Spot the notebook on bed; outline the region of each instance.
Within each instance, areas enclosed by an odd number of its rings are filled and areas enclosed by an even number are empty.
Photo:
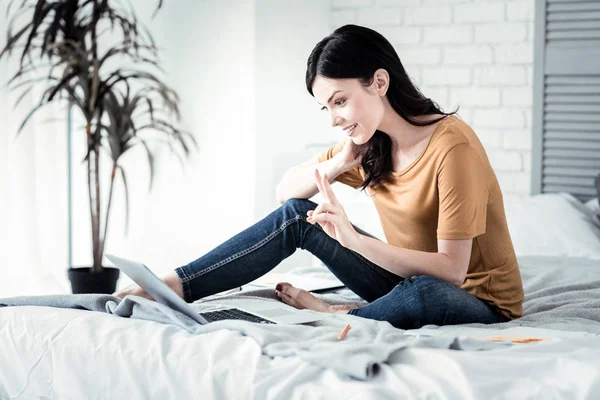
[[[296,287],[310,292],[319,293],[342,288],[346,286],[339,279],[332,274],[326,278],[316,277],[297,274],[283,273],[269,273],[249,283],[248,286],[254,286],[270,288],[275,288],[276,284],[280,282],[287,282]]]

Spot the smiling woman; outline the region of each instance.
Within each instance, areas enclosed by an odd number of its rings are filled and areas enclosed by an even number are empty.
[[[380,34],[365,27],[346,25],[336,30],[317,44],[307,60],[306,86],[324,112],[328,112],[330,124],[343,130],[347,136],[341,142],[286,172],[276,190],[281,206],[264,218],[203,256],[163,277],[188,302],[249,283],[268,272],[300,248],[314,254],[351,290],[370,304],[331,307],[304,291],[283,282],[276,286],[276,293],[283,301],[296,307],[331,313],[347,313],[366,318],[387,321],[399,328],[416,328],[428,324],[497,323],[522,316],[523,293],[521,277],[507,227],[501,191],[484,149],[473,130],[453,113],[445,113],[413,85],[392,45]],[[388,243],[380,241],[350,223],[343,206],[330,188],[333,180],[370,193],[378,212]],[[307,199],[321,192],[325,201],[319,205]],[[129,288],[117,295],[140,294],[140,288]]]
[[[366,145],[361,147],[362,164],[367,174],[363,187],[379,185],[393,168],[390,162],[392,150],[397,147],[406,148],[420,135],[407,135],[408,142],[397,143],[398,135],[388,135],[383,132],[391,132],[390,125],[398,123],[415,127],[434,125],[446,116],[454,113],[444,113],[433,100],[424,96],[412,82],[393,47],[383,36],[373,30],[352,25],[347,25],[340,28],[317,44],[308,58],[306,76],[306,86],[309,93],[315,97],[319,103],[323,102],[322,110],[329,110],[331,126],[343,126],[347,128],[354,123],[358,127],[356,136],[352,131],[353,143]],[[386,113],[386,109],[394,109],[394,113]],[[366,133],[361,137],[357,137],[360,131]],[[385,115],[387,120],[381,121]]]

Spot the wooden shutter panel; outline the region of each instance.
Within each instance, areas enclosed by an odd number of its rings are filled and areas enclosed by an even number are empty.
[[[533,144],[533,162],[532,193],[569,192],[583,201],[597,196],[593,178],[600,172],[600,0],[536,0],[534,76]]]

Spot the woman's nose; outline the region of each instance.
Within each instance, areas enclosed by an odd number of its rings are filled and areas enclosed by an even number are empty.
[[[331,112],[330,117],[330,125],[335,128],[336,127],[340,124],[341,118],[335,114]]]

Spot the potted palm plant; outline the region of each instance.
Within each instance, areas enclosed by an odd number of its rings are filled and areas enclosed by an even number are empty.
[[[8,6],[9,25],[6,45],[0,53],[0,61],[17,53],[20,57],[17,71],[8,82],[9,90],[22,90],[15,106],[34,89],[43,89],[39,100],[22,122],[18,134],[38,110],[51,103],[60,102],[78,111],[84,122],[81,131],[86,135],[87,150],[83,160],[87,166],[87,176],[92,246],[92,266],[83,268],[69,267],[68,274],[74,293],[111,293],[115,291],[120,270],[102,265],[109,224],[115,182],[120,181],[124,186],[127,221],[129,206],[126,174],[120,158],[133,147],[141,146],[146,154],[150,170],[150,190],[155,172],[155,156],[149,142],[165,144],[178,158],[188,157],[196,142],[190,133],[175,126],[180,117],[178,108],[179,98],[155,73],[160,70],[158,62],[158,50],[150,33],[138,20],[134,11],[123,8],[123,3],[112,0],[12,0]],[[110,174],[108,192],[101,186],[103,173]],[[156,12],[162,7],[162,0],[158,0]],[[106,166],[100,162],[106,159],[110,160]],[[102,195],[107,195],[107,201],[102,202]]]

